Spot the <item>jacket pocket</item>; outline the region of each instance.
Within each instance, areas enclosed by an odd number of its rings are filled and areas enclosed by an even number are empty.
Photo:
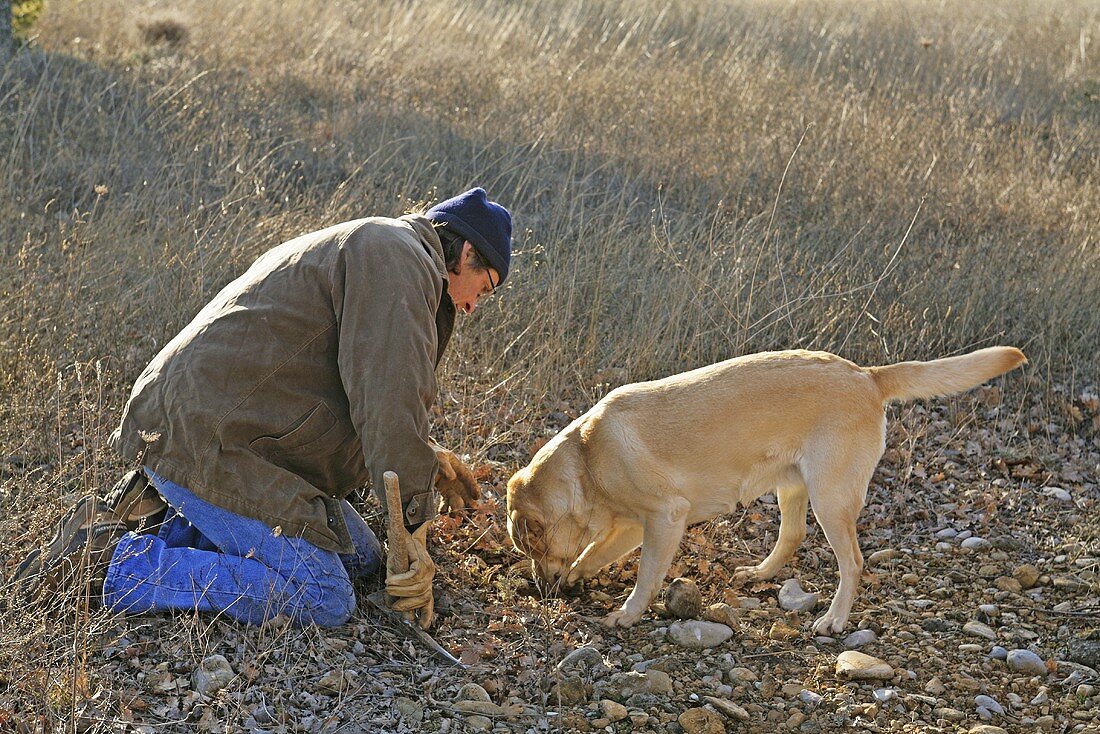
[[[325,442],[336,437],[338,421],[324,403],[319,403],[307,413],[277,435],[259,437],[249,443],[250,449],[263,456],[288,456],[314,453],[325,454]]]

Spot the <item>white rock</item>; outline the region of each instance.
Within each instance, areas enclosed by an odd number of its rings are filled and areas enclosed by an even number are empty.
[[[983,623],[971,620],[964,625],[963,630],[969,634],[991,640],[996,639],[996,632],[991,628]]]
[[[1045,676],[1049,672],[1043,659],[1037,654],[1029,650],[1023,649],[1017,649],[1008,652],[1006,658],[1008,666],[1014,671],[1031,675],[1038,675]]]
[[[974,698],[976,706],[980,709],[983,708],[992,713],[999,715],[1004,715],[1004,708],[994,699],[986,695],[979,695]]]
[[[781,608],[789,611],[804,612],[812,610],[819,602],[820,598],[818,594],[806,592],[801,588],[798,580],[793,578],[785,581],[778,593],[778,602]]]
[[[873,697],[880,703],[887,703],[897,698],[897,691],[893,689],[883,688],[873,690]]]
[[[733,631],[730,627],[718,623],[695,620],[689,620],[671,624],[668,630],[668,638],[676,644],[689,649],[702,649],[714,647],[725,642],[733,635]]]
[[[235,675],[227,659],[218,653],[204,658],[198,667],[192,671],[192,689],[204,695],[212,695],[228,685]]]
[[[855,649],[876,641],[877,637],[876,633],[870,629],[862,629],[854,632],[845,637],[843,641],[844,646],[849,649]]]
[[[1043,494],[1056,500],[1063,502],[1068,502],[1072,501],[1072,497],[1070,493],[1064,489],[1059,487],[1048,487],[1043,490]]]
[[[961,548],[977,551],[985,551],[992,548],[992,544],[989,540],[976,536],[969,537],[962,541]]]
[[[888,680],[894,676],[894,671],[888,663],[872,656],[849,649],[838,656],[836,664],[836,673],[837,677],[859,680]]]

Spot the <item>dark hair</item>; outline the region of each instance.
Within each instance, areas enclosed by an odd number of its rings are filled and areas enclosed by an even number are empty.
[[[437,226],[436,230],[441,242],[447,270],[453,272],[458,265],[466,239],[445,226]],[[477,249],[473,247],[471,265],[477,271],[486,271],[489,266],[485,259]]]

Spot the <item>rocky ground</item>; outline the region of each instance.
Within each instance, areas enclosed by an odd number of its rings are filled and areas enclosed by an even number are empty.
[[[1056,415],[1038,406],[1007,409],[994,388],[975,396],[893,410],[888,451],[872,482],[859,530],[867,566],[846,635],[815,638],[809,628],[836,590],[835,560],[815,523],[792,564],[771,582],[733,587],[731,569],[767,553],[778,529],[778,512],[771,498],[689,530],[673,572],[681,595],[663,600],[633,629],[608,631],[597,620],[622,602],[632,583],[637,554],[611,567],[575,599],[543,599],[504,532],[503,488],[510,472],[527,459],[527,447],[475,462],[486,489],[486,500],[464,517],[441,517],[437,529],[439,618],[431,634],[467,666],[462,670],[439,659],[365,604],[350,625],[334,630],[289,628],[282,619],[257,629],[196,615],[114,618],[94,612],[61,624],[51,637],[17,634],[23,621],[7,617],[5,634],[26,647],[11,655],[50,662],[38,677],[27,671],[0,676],[0,731],[62,730],[163,732],[665,731],[1100,732],[1100,549],[1099,532],[1100,403],[1092,390],[1067,397]],[[25,693],[30,685],[46,686],[52,712],[69,711],[64,720],[30,713]],[[547,417],[540,431],[551,435],[572,412],[567,407]]]

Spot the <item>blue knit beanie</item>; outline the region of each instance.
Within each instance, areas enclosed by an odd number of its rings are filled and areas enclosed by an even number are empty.
[[[488,200],[486,191],[479,186],[440,203],[428,210],[425,215],[436,223],[445,225],[471,243],[479,253],[499,274],[502,283],[507,276],[511,256],[512,242],[511,234],[512,230],[511,215],[507,209],[499,204]]]

